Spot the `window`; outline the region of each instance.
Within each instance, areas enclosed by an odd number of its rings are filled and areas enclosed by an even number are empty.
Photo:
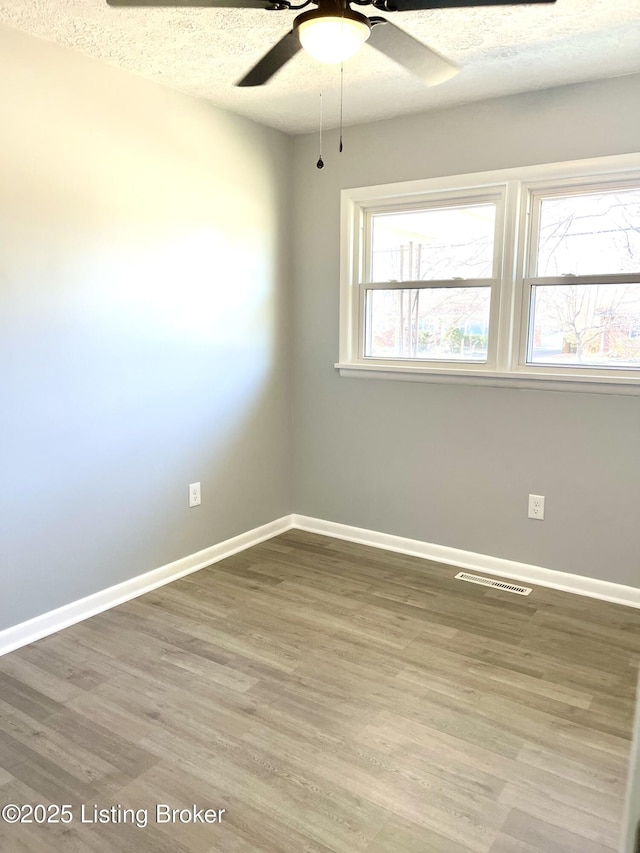
[[[363,306],[364,328],[364,358],[425,360],[471,362],[487,362],[492,288],[496,287],[502,260],[502,239],[496,237],[496,230],[502,219],[502,195],[497,194],[462,200],[458,198],[431,200],[411,209],[368,211],[365,218],[367,235],[364,280],[359,286]]]
[[[519,384],[564,381],[593,385],[612,383],[640,389],[640,157],[624,156],[583,163],[564,164],[344,191],[342,206],[341,343],[339,369],[349,375],[392,375],[436,381],[444,379]]]
[[[640,181],[638,187],[629,188],[624,184],[611,186],[605,190],[581,189],[568,194],[532,193],[532,235],[527,284],[530,305],[526,363],[531,364],[617,369],[640,368],[640,341],[634,336],[640,316]]]

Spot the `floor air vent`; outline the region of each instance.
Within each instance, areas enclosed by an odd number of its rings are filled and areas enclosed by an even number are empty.
[[[454,578],[486,586],[504,591],[522,595],[529,595],[532,590],[528,588],[471,574],[460,572]]]

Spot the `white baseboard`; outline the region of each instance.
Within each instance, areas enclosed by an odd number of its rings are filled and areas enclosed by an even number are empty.
[[[0,656],[72,625],[214,563],[289,530],[295,528],[381,549],[423,558],[436,562],[508,578],[633,607],[640,608],[640,589],[499,558],[300,515],[295,514],[286,516],[166,565],[4,630],[0,632]]]
[[[640,588],[632,587],[500,558],[383,533],[295,514],[292,517],[294,528],[413,556],[470,570],[513,579],[628,606],[640,608]]]
[[[72,625],[214,563],[284,532],[292,527],[292,516],[286,516],[163,566],[11,627],[0,632],[0,656]]]

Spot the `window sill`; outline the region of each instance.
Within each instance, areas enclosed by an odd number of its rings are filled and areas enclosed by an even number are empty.
[[[340,363],[334,365],[342,377],[353,378],[381,379],[418,382],[439,383],[539,390],[624,395],[640,395],[640,378],[627,376],[606,376],[592,375],[578,376],[574,374],[523,372],[504,372],[492,370],[456,368],[370,364],[360,362]]]

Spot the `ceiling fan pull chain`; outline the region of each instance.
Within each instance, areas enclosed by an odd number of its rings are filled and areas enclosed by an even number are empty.
[[[320,93],[320,112],[319,135],[319,158],[316,165],[318,169],[322,169],[324,166],[324,162],[322,158],[322,140],[323,120],[322,97],[322,90]]]
[[[343,104],[344,82],[344,64],[342,61],[340,75],[341,73],[340,84],[340,126],[339,149],[339,153],[342,153],[343,149]]]

